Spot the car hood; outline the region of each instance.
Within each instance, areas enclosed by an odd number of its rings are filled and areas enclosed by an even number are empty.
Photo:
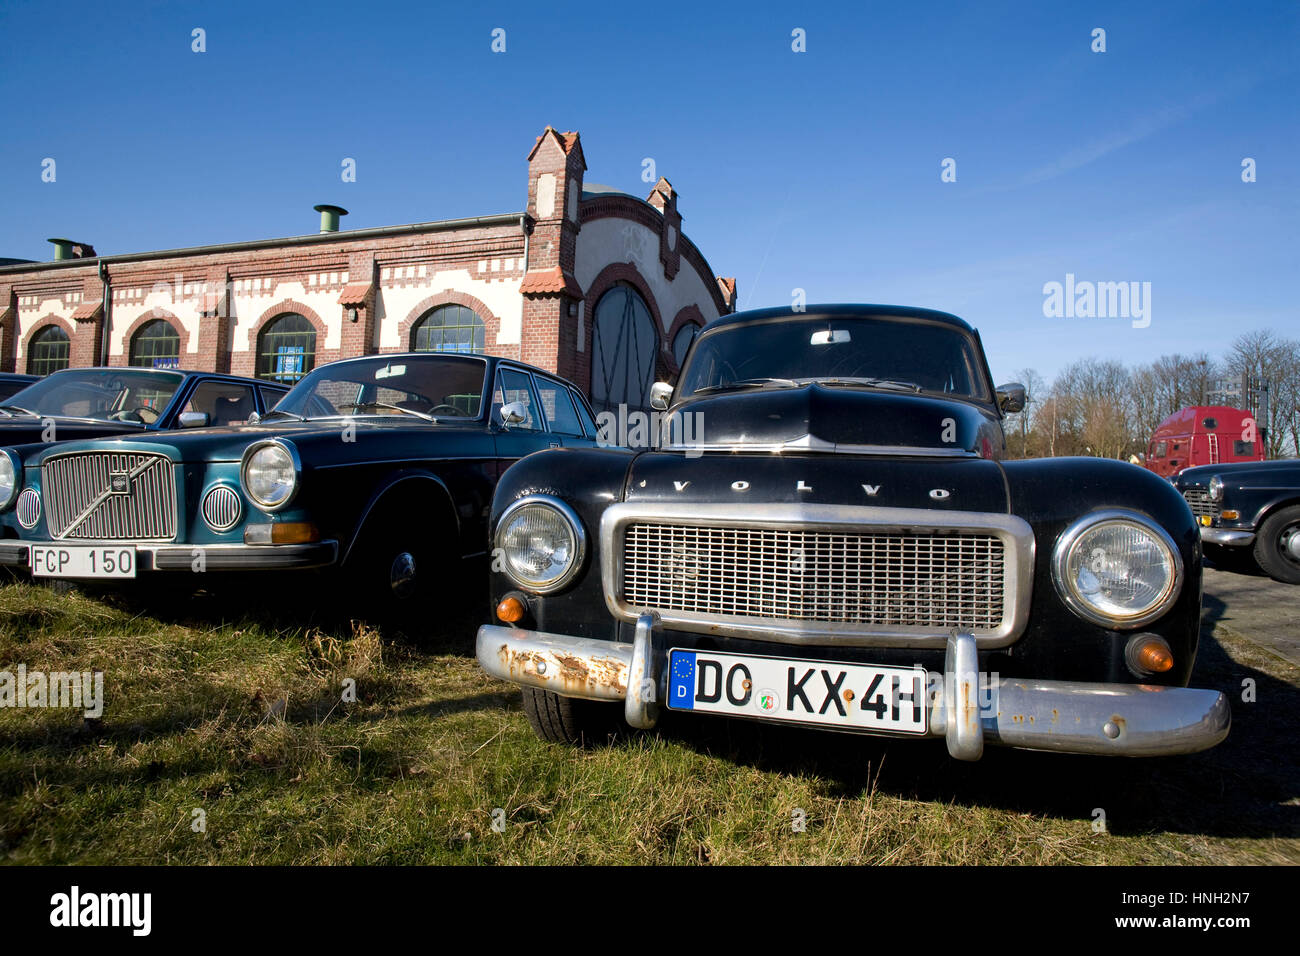
[[[1275,460],[1260,462],[1243,462],[1214,465],[1204,465],[1186,469],[1178,474],[1175,484],[1179,489],[1205,487],[1214,475],[1219,475],[1227,485],[1238,487],[1248,485],[1264,487],[1281,486],[1296,487],[1300,482],[1300,460]]]
[[[680,447],[683,435],[687,444],[710,449],[849,451],[868,449],[906,454],[912,450],[925,454],[992,457],[1002,451],[999,422],[992,412],[966,402],[899,392],[811,383],[800,387],[772,387],[691,398],[674,406],[669,419],[672,440],[664,447]]]
[[[163,432],[89,442],[62,443],[48,453],[55,454],[87,450],[156,451],[182,463],[207,463],[239,461],[251,443],[277,438],[291,441],[306,464],[325,465],[361,460],[382,460],[403,457],[429,457],[429,441],[455,442],[457,438],[492,439],[480,422],[436,424],[422,421],[393,421],[358,419],[349,433],[346,421],[276,422]],[[476,454],[477,441],[463,448],[463,454]]]
[[[1000,463],[973,457],[880,457],[818,454],[760,453],[708,453],[696,458],[673,452],[644,452],[631,461],[627,475],[625,501],[655,503],[726,503],[758,508],[770,504],[839,505],[997,513],[1009,512],[1007,485]]]
[[[40,418],[23,416],[7,419],[0,419],[0,446],[8,447],[43,442],[52,423],[53,429],[52,436],[55,441],[81,440],[125,434],[140,435],[146,433],[142,427],[126,423],[49,416]]]

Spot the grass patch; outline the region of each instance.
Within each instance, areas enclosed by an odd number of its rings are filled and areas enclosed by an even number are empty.
[[[356,863],[877,864],[900,863],[1263,863],[1300,861],[1300,776],[1285,732],[1297,710],[1297,669],[1220,626],[1207,635],[1196,683],[1232,692],[1236,724],[1228,743],[1206,754],[1144,762],[992,750],[976,765],[953,762],[939,742],[898,743],[716,719],[666,719],[658,731],[585,752],[540,743],[527,727],[516,688],[483,676],[470,653],[477,613],[444,623],[420,645],[345,620],[287,623],[272,609],[226,598],[186,600],[171,608],[16,583],[0,588],[0,669],[104,671],[106,704],[102,720],[90,721],[68,710],[0,710],[0,858],[12,863],[234,863],[317,864]],[[1257,703],[1240,703],[1242,680],[1255,680]],[[1105,810],[1107,833],[1093,832],[1096,808]]]

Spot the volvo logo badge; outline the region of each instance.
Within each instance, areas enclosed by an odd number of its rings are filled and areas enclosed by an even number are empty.
[[[126,495],[130,494],[131,488],[131,480],[129,472],[110,472],[109,492],[114,495]]]

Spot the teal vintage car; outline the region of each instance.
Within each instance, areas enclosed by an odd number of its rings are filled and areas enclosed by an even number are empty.
[[[323,365],[305,376],[274,409],[252,424],[45,445],[24,456],[22,448],[0,450],[0,563],[42,578],[111,580],[150,575],[350,568],[349,580],[387,601],[404,602],[427,594],[442,578],[447,562],[487,551],[486,517],[498,476],[514,461],[542,448],[596,445],[596,422],[583,396],[571,383],[529,365],[482,355],[411,353],[364,357]]]

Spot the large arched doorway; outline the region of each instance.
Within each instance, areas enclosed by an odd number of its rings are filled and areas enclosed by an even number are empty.
[[[649,408],[649,392],[654,376],[659,339],[652,315],[639,293],[631,285],[619,284],[604,294],[597,304],[593,325],[591,383],[592,406],[598,411],[615,410],[622,404],[632,410]]]

